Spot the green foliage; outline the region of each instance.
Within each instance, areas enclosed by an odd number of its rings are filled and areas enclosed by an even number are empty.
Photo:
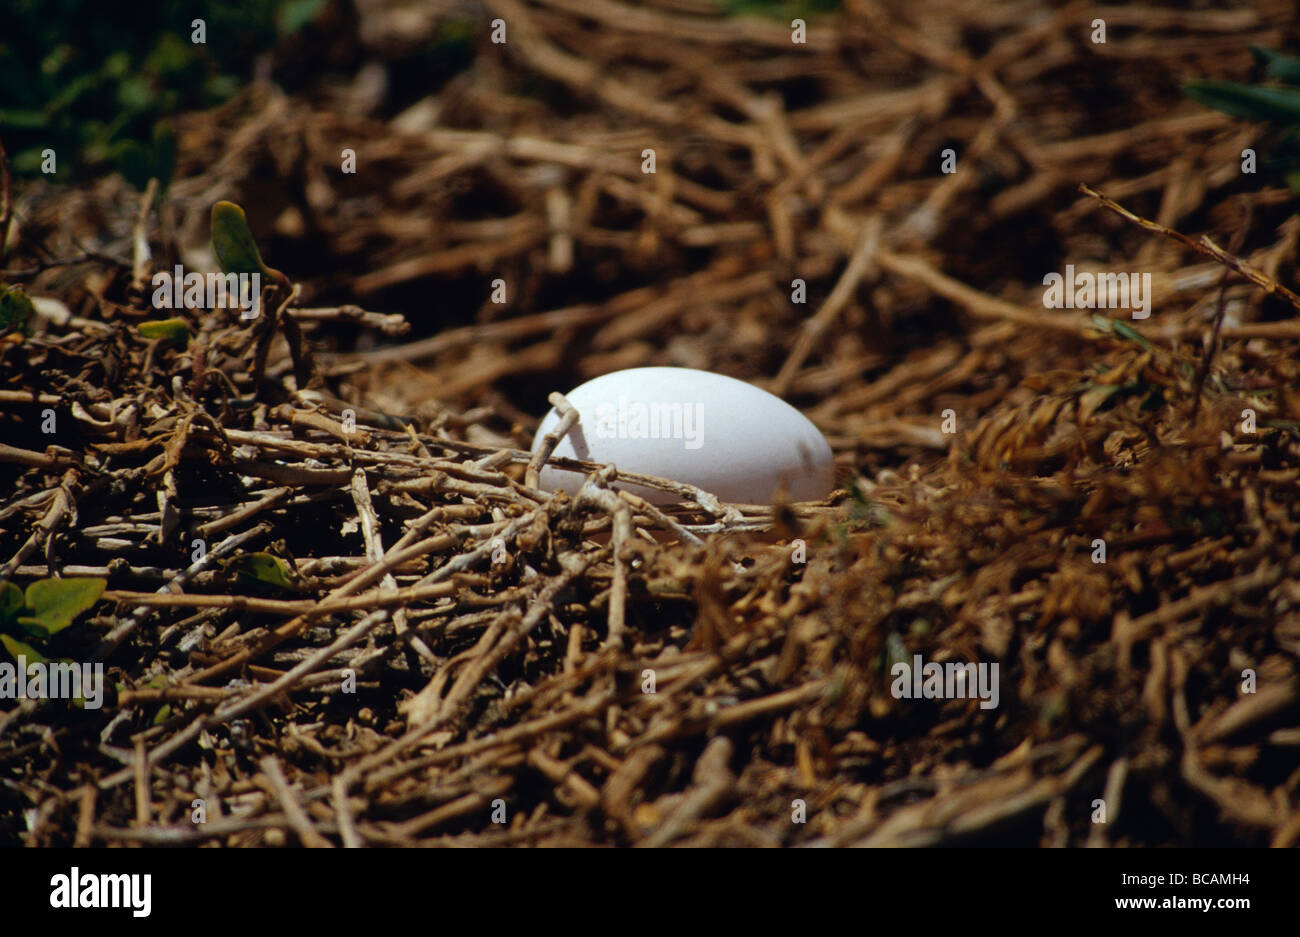
[[[34,306],[20,287],[0,284],[0,333],[17,330],[27,335],[31,335],[31,322],[35,314]]]
[[[50,635],[57,633],[70,625],[75,617],[93,606],[106,587],[105,580],[97,578],[40,579],[27,587],[24,605],[32,614],[16,618],[19,624],[37,625]]]
[[[265,591],[271,588],[280,588],[296,590],[293,575],[285,562],[272,554],[261,552],[236,556],[224,564],[224,570],[237,574],[241,581],[259,591]]]
[[[1261,173],[1283,173],[1291,189],[1300,193],[1300,59],[1252,44],[1250,51],[1265,68],[1265,77],[1279,85],[1253,85],[1206,79],[1189,81],[1183,85],[1184,94],[1203,105],[1246,121],[1266,123],[1276,131],[1269,147],[1270,157],[1259,161],[1258,168]]]
[[[323,8],[326,0],[245,0],[237,5],[217,0],[161,0],[123,5],[92,0],[5,0],[0,6],[0,123],[16,174],[39,174],[42,149],[54,149],[59,164],[55,179],[64,180],[79,174],[118,170],[141,189],[151,175],[165,184],[173,169],[176,144],[166,116],[213,106],[229,98],[250,75],[255,57],[272,48],[280,38],[300,30]],[[193,43],[193,20],[204,19],[207,43]]]
[[[89,609],[98,601],[106,586],[106,581],[98,577],[36,580],[28,586],[25,594],[11,582],[0,584],[0,631],[12,632],[7,634],[0,633],[0,642],[16,659],[20,652],[32,660],[45,660],[36,650],[14,636],[13,632],[22,632],[23,638],[43,643],[72,624],[76,617]]]
[[[1251,45],[1249,49],[1258,62],[1266,66],[1266,73],[1269,78],[1275,79],[1291,85],[1300,85],[1300,59],[1256,45]]]
[[[1300,89],[1278,88],[1244,85],[1236,83],[1212,80],[1194,80],[1184,84],[1184,92],[1191,98],[1208,107],[1247,121],[1266,122],[1270,121],[1291,122],[1300,121]]]
[[[1113,319],[1103,315],[1094,313],[1091,317],[1091,323],[1098,332],[1105,334],[1112,334],[1135,343],[1145,350],[1150,350],[1152,346],[1148,340],[1135,330],[1123,320],[1117,318]]]
[[[138,330],[142,337],[150,339],[161,339],[183,347],[188,344],[189,336],[188,326],[184,319],[178,318],[142,322],[138,327]]]
[[[212,247],[223,273],[249,274],[259,273],[269,276],[275,275],[263,262],[242,208],[237,204],[227,201],[218,201],[212,208],[210,221]]]
[[[6,634],[0,633],[0,642],[16,663],[22,658],[28,663],[44,663],[46,658],[29,645]]]
[[[751,15],[783,20],[802,18],[809,22],[816,16],[838,11],[841,7],[841,0],[721,0],[721,4],[726,13],[732,16]]]
[[[0,622],[12,620],[16,618],[23,606],[24,597],[22,592],[17,586],[10,582],[4,582],[0,587]]]

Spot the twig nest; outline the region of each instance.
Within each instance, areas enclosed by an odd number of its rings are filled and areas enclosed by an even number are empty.
[[[700,370],[668,367],[645,367],[618,371],[590,380],[566,395],[567,403],[578,412],[578,421],[555,448],[553,455],[615,465],[619,471],[652,475],[698,487],[732,503],[770,504],[784,486],[789,501],[820,500],[834,488],[833,456],[826,439],[805,416],[776,396],[741,380]],[[541,490],[577,493],[586,475],[547,464],[538,479]],[[658,505],[683,500],[672,493],[621,482],[620,486]],[[539,426],[531,450],[536,454],[545,444],[545,437],[559,426],[563,415],[553,408]]]

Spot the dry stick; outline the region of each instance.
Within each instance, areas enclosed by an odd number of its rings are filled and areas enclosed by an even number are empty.
[[[119,695],[119,708],[131,706],[154,704],[167,701],[193,699],[207,701],[224,702],[247,691],[238,687],[218,688],[177,684],[159,689],[148,688],[135,690],[124,690]],[[343,681],[368,666],[382,655],[386,657],[392,654],[399,645],[393,644],[371,655],[359,654],[352,658],[354,665],[316,673],[303,678],[295,690],[325,688],[321,691],[338,692]],[[282,672],[256,667],[250,669],[254,676],[281,676]]]
[[[364,471],[358,467],[353,474],[350,488],[361,526],[367,557],[373,562],[378,562],[383,558],[384,550],[379,528],[379,521],[372,502]],[[439,659],[419,636],[412,634],[410,643],[417,653],[427,661],[436,665]],[[406,614],[404,609],[400,607],[393,614],[394,627],[397,634],[402,635],[407,631]],[[397,590],[397,583],[391,572],[386,572],[381,582],[381,592]]]
[[[390,608],[425,600],[453,595],[457,588],[454,583],[442,582],[430,586],[397,588],[387,586],[355,596],[334,600],[275,600],[237,595],[171,594],[123,591],[106,591],[101,598],[108,601],[135,602],[148,607],[217,608],[227,610],[291,616],[312,613],[316,616],[335,613],[371,609],[377,607]]]
[[[396,337],[406,334],[410,328],[410,324],[402,314],[379,313],[365,310],[358,306],[350,304],[345,304],[337,307],[297,308],[293,310],[294,317],[301,322],[308,323],[335,321],[340,320],[354,322],[367,327],[376,328],[388,336]]]
[[[591,325],[618,313],[622,309],[621,297],[617,297],[609,303],[602,306],[581,305],[517,318],[448,330],[434,337],[374,351],[322,356],[324,360],[362,361],[373,364],[396,361],[411,361],[434,356],[449,349],[489,341],[524,338],[534,334],[552,334],[562,328]],[[652,299],[656,292],[650,288],[640,288],[639,292]]]
[[[627,559],[623,551],[632,534],[632,519],[629,505],[617,497],[608,487],[617,476],[614,467],[610,466],[600,472],[581,487],[575,500],[578,505],[591,504],[600,507],[609,513],[613,520],[612,550],[614,562],[614,573],[610,592],[606,646],[615,645],[621,646],[624,642],[625,614],[627,595]]]
[[[332,800],[337,818],[339,833],[345,848],[361,848],[364,843],[357,831],[347,800],[347,792],[341,777],[336,775],[331,786]]]
[[[94,813],[98,792],[94,784],[86,784],[81,787],[76,835],[74,839],[74,848],[86,848],[91,845],[94,822]]]
[[[920,281],[937,294],[962,306],[978,317],[992,319],[1003,319],[1033,328],[1048,328],[1077,335],[1089,326],[1088,320],[1081,316],[1058,314],[1045,316],[1042,310],[1035,311],[992,297],[940,272],[920,257],[898,254],[881,248],[876,255],[877,262],[885,271]]]
[[[643,498],[625,490],[619,490],[617,495],[636,510],[647,514],[656,522],[663,525],[677,535],[679,539],[686,543],[697,546],[703,545],[704,541],[674,519]]]
[[[317,376],[312,350],[293,312],[287,309],[282,313],[281,321],[285,337],[290,350],[296,386],[300,390],[309,387]],[[293,295],[286,301],[286,305],[296,299],[299,289],[299,284],[294,284]]]
[[[311,848],[333,848],[333,844],[316,830],[294,794],[285,777],[277,759],[271,754],[261,760],[260,765],[266,777],[266,790],[275,796],[283,808],[288,824],[297,835],[302,845]]]
[[[733,514],[730,510],[724,509],[716,497],[695,487],[660,477],[620,471],[620,477],[627,482],[667,491],[686,499],[696,500],[707,511],[716,517]],[[429,436],[420,439],[429,446],[473,456],[485,456],[499,455],[513,463],[527,465],[535,457],[529,452],[471,443],[443,437]],[[374,461],[385,461],[427,470],[431,466],[452,474],[461,474],[476,481],[510,487],[510,480],[505,477],[490,476],[474,478],[466,466],[437,460],[431,462],[407,455],[390,455]],[[554,457],[548,460],[549,464],[571,471],[589,474],[602,468],[603,464],[579,460]],[[302,451],[317,458],[334,452],[329,446],[310,452]],[[379,454],[358,452],[354,456],[359,460]],[[231,431],[232,442],[250,441]],[[276,444],[290,444],[277,439]]]
[[[1248,594],[1274,586],[1284,575],[1283,564],[1261,565],[1246,573],[1202,586],[1194,586],[1180,599],[1170,601],[1133,620],[1125,610],[1118,613],[1113,620],[1111,640],[1118,650],[1117,659],[1120,671],[1127,671],[1131,664],[1131,652],[1134,644],[1145,639],[1159,627],[1172,624],[1199,611],[1207,606],[1227,602],[1239,595]]]
[[[295,323],[291,325],[284,321],[288,315],[286,311],[289,305],[296,300],[301,290],[300,284],[289,282],[281,273],[276,279],[277,288],[282,285],[289,286],[289,292],[287,296],[264,321],[263,329],[258,337],[254,355],[252,374],[253,389],[252,394],[255,399],[259,396],[261,383],[265,372],[268,354],[278,326],[283,322],[286,339],[289,345],[299,390],[306,387],[307,382],[299,375],[302,344],[301,334]],[[262,298],[258,296],[259,308]]]
[[[844,272],[822,306],[812,318],[806,321],[789,356],[769,389],[777,396],[785,396],[798,370],[826,331],[848,303],[860,282],[874,266],[873,259],[879,247],[883,223],[879,214],[872,214],[863,225],[857,246]]]
[[[193,845],[214,839],[257,830],[281,829],[288,820],[279,813],[260,817],[235,817],[210,821],[198,826],[187,824],[182,827],[152,827],[144,829],[130,828],[125,829],[100,825],[93,826],[92,833],[94,837],[111,841],[117,840],[163,846]]]
[[[661,124],[675,125],[680,123],[683,115],[680,107],[660,101],[636,88],[601,73],[600,69],[590,61],[570,55],[550,41],[536,23],[530,11],[516,0],[487,0],[487,6],[510,23],[515,37],[509,44],[530,66],[548,77],[563,83],[584,94],[594,94],[616,109],[628,111]]]
[[[244,532],[229,537],[157,590],[155,595],[163,595],[180,592],[188,581],[219,559],[233,552],[249,541],[270,531],[270,525],[261,523]],[[97,648],[94,655],[96,659],[104,659],[116,649],[120,643],[136,629],[150,610],[150,605],[142,604],[133,609],[130,617],[112,629]]]
[[[635,845],[643,847],[656,848],[665,846],[726,798],[735,788],[735,778],[728,766],[735,746],[726,735],[718,735],[710,741],[696,763],[692,779],[692,788],[673,812],[650,836]]]
[[[69,468],[78,464],[77,459],[58,453],[40,452],[12,447],[4,444],[0,444],[0,463],[15,464],[52,471]]]
[[[1191,419],[1195,421],[1201,402],[1202,391],[1219,344],[1221,332],[1226,311],[1226,291],[1230,270],[1225,267],[1219,280],[1216,310],[1209,345],[1205,352],[1194,382],[1194,392]],[[1248,197],[1245,202],[1245,218],[1234,235],[1228,251],[1234,255],[1241,249],[1250,226],[1253,213],[1252,203]]]
[[[574,559],[560,558],[565,570],[543,588],[517,627],[513,628],[496,644],[488,648],[462,671],[447,694],[432,721],[433,725],[442,725],[449,721],[465,703],[474,689],[522,639],[526,637],[550,610],[556,596],[591,565],[594,559],[588,555]]]
[[[426,539],[404,550],[391,549],[382,561],[366,569],[355,577],[348,580],[334,590],[311,611],[305,612],[274,631],[253,648],[246,648],[196,674],[183,681],[188,684],[201,683],[234,670],[250,660],[271,650],[285,640],[296,635],[311,621],[320,615],[320,605],[351,595],[381,578],[385,573],[402,565],[412,559],[456,544],[459,538],[448,535]],[[429,585],[422,581],[417,586]]]
[[[1080,183],[1079,190],[1113,212],[1145,229],[1170,237],[1199,254],[1209,257],[1227,266],[1269,293],[1279,295],[1300,312],[1300,296],[1282,285],[1278,281],[1219,247],[1207,236],[1202,236],[1198,242],[1169,227],[1140,217],[1085,184]]]
[[[510,481],[504,476],[486,475],[475,476],[472,468],[439,460],[431,461],[404,454],[357,451],[348,454],[341,447],[281,438],[269,433],[254,433],[231,430],[227,432],[231,443],[270,446],[318,459],[329,456],[341,458],[349,457],[358,462],[401,465],[424,471],[432,468],[484,483],[510,487]],[[347,468],[327,469],[311,469],[277,463],[235,460],[235,467],[243,473],[284,483],[336,485],[350,480],[351,472]],[[655,476],[620,471],[620,476],[625,482],[666,491],[686,500],[694,500],[708,513],[726,523],[738,521],[742,515],[734,506],[725,507],[717,497],[694,486]],[[524,451],[477,444],[439,437],[427,437],[420,440],[428,445],[470,455],[486,456],[527,465],[535,456]],[[551,465],[588,474],[605,466],[581,460],[552,458]]]
[[[158,188],[158,178],[151,177],[148,181],[146,188],[140,199],[137,216],[133,230],[133,259],[131,289],[133,293],[143,292],[148,266],[151,256],[146,229],[149,212]]]
[[[205,729],[215,727],[261,707],[294,686],[300,678],[310,673],[339,653],[364,638],[389,616],[386,610],[379,610],[368,615],[329,645],[320,649],[272,683],[260,686],[253,692],[219,707],[210,714],[194,720],[185,729],[148,752],[147,760],[150,767],[155,766],[197,737]],[[115,786],[132,777],[133,767],[128,767],[98,782],[102,790]]]
[[[548,715],[483,738],[473,739],[426,756],[379,771],[374,770],[391,761],[436,730],[441,724],[437,718],[410,728],[402,736],[372,755],[366,756],[343,771],[336,779],[346,790],[364,778],[370,788],[380,786],[415,770],[472,755],[484,750],[532,737],[581,719],[602,710],[614,700],[617,692],[611,690],[590,696],[572,709]],[[323,790],[316,790],[313,795],[323,794]]]
[[[482,789],[464,795],[423,814],[397,824],[392,824],[390,828],[399,840],[408,840],[419,833],[452,819],[482,811],[496,798],[506,794],[515,783],[515,777],[489,777],[480,782]]]
[[[231,528],[239,526],[263,511],[279,505],[294,494],[293,487],[282,487],[272,489],[260,499],[249,503],[235,511],[200,526],[196,530],[200,537],[206,538]]]
[[[29,403],[34,404],[38,403],[53,406],[64,404],[65,399],[62,395],[41,393],[33,391],[13,390],[0,390],[0,403]]]
[[[64,474],[57,489],[54,501],[38,523],[29,538],[18,551],[0,570],[0,582],[8,581],[26,557],[58,527],[62,524],[74,507],[79,487],[80,474],[78,468],[70,468]]]
[[[241,692],[235,687],[215,688],[203,686],[193,687],[179,685],[159,689],[123,690],[118,693],[117,701],[119,710],[132,706],[150,704],[173,700],[193,699],[223,701]]]
[[[123,769],[125,773],[134,780],[134,797],[136,812],[136,825],[142,827],[150,826],[151,803],[148,780],[149,768],[145,755],[145,743],[143,737],[137,737],[135,741],[133,766]]]
[[[548,397],[548,402],[561,414],[561,419],[555,428],[544,436],[540,447],[530,460],[525,473],[525,486],[537,490],[540,471],[560,441],[565,437],[581,417],[578,412],[560,392],[553,392]]]
[[[411,730],[378,752],[364,757],[337,776],[349,787],[364,779],[368,789],[376,789],[414,771],[472,756],[486,750],[519,742],[588,718],[607,709],[619,696],[614,690],[604,690],[585,697],[569,709],[539,717],[535,719],[483,737],[474,738],[431,754],[380,770],[376,770],[428,735],[431,730],[425,726]]]
[[[1106,806],[1106,822],[1093,824],[1086,845],[1090,847],[1107,847],[1107,835],[1109,828],[1117,822],[1121,812],[1123,788],[1127,777],[1129,760],[1122,757],[1113,762],[1108,770],[1106,783],[1103,793],[1103,799]]]
[[[696,16],[680,16],[608,0],[544,0],[544,5],[564,10],[572,15],[602,23],[615,34],[620,30],[694,44],[716,44],[751,43],[788,51],[791,47],[790,30],[779,24],[748,17],[713,19]],[[797,47],[797,51],[829,51],[835,42],[832,33],[809,29],[804,47]]]
[[[502,527],[498,524],[489,525],[483,530],[484,542],[473,551],[457,555],[441,567],[417,581],[416,586],[423,586],[442,581],[478,562],[490,555],[494,550],[494,542],[498,539],[505,543],[510,543],[519,532],[530,526],[540,517],[546,514],[546,505],[542,505],[533,511],[519,517]]]

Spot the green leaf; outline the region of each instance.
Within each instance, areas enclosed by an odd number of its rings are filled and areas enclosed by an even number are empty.
[[[48,121],[48,116],[44,111],[27,109],[9,108],[0,108],[0,124],[12,131],[19,130],[32,130],[44,128]]]
[[[0,330],[18,329],[25,334],[31,334],[31,321],[36,313],[30,300],[20,288],[0,285]]]
[[[43,642],[48,641],[50,633],[44,626],[28,616],[20,616],[13,622],[13,627],[24,632],[29,636]]]
[[[172,711],[170,704],[164,704],[158,711],[152,722],[152,726],[157,726],[162,724],[170,718]]]
[[[184,346],[188,344],[189,336],[189,330],[186,321],[181,318],[172,318],[164,320],[147,321],[138,325],[138,330],[142,337],[150,339],[162,339],[177,345]]]
[[[1117,335],[1134,342],[1146,350],[1150,350],[1151,345],[1148,340],[1121,319],[1113,319],[1094,312],[1091,316],[1092,325],[1099,331],[1105,334]]]
[[[53,635],[69,626],[76,617],[94,605],[106,587],[106,580],[99,578],[39,579],[26,589],[26,608],[33,614],[16,619],[20,625],[33,625],[43,628],[48,634]]]
[[[1121,336],[1140,345],[1145,350],[1151,350],[1151,343],[1125,322],[1120,319],[1111,320],[1114,331]]]
[[[1187,96],[1206,106],[1244,120],[1292,123],[1300,122],[1300,89],[1261,87],[1214,80],[1193,80],[1184,84],[1183,89]]]
[[[25,657],[28,663],[44,663],[45,659],[41,654],[28,645],[6,634],[0,634],[0,642],[17,663],[20,656]]]
[[[1293,85],[1300,85],[1300,59],[1253,44],[1248,48],[1258,62],[1266,66],[1266,74],[1271,78]]]
[[[14,622],[23,605],[23,593],[14,583],[5,581],[0,588],[0,626]]]
[[[314,19],[325,6],[326,0],[287,0],[276,12],[276,20],[277,30],[281,36],[287,36],[297,32]]]
[[[243,580],[261,585],[291,589],[297,588],[292,580],[290,570],[282,560],[269,553],[242,554],[226,562],[225,567],[228,571],[236,573]]]
[[[211,210],[211,242],[219,264],[224,273],[248,274],[257,273],[275,276],[263,262],[252,234],[248,226],[244,210],[236,204],[228,201],[218,201]]]
[[[153,172],[150,153],[143,145],[133,140],[125,140],[113,144],[108,152],[113,165],[138,191],[144,191]]]
[[[154,127],[152,136],[154,173],[158,179],[160,191],[166,189],[170,182],[175,170],[177,150],[177,139],[174,131],[167,121],[159,121]]]

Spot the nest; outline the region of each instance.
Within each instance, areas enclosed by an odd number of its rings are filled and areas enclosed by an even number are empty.
[[[220,110],[182,118],[177,181],[142,198],[115,178],[71,189],[16,185],[6,275],[39,299],[36,334],[1,344],[0,581],[101,576],[108,587],[88,616],[58,635],[58,657],[105,663],[110,691],[101,710],[30,699],[0,703],[0,840],[30,844],[581,845],[1293,844],[1300,835],[1300,674],[1300,376],[1291,195],[1238,172],[1255,130],[1182,99],[1179,78],[1248,74],[1247,43],[1281,47],[1296,27],[1290,5],[1263,1],[1235,11],[1108,10],[1109,42],[1089,42],[1090,6],[847,3],[792,45],[786,23],[716,17],[696,4],[492,0],[468,7],[359,0],[358,55],[396,63],[458,16],[507,22],[507,43],[481,41],[472,68],[410,103],[370,72],[293,95],[256,83]],[[528,443],[551,394],[613,369],[652,364],[707,368],[753,381],[799,405],[830,439],[845,487],[822,504],[731,505],[667,480],[637,479],[679,493],[682,507],[662,510],[616,490],[617,472],[597,464],[579,496],[549,495],[530,485]],[[210,270],[207,212],[219,198],[242,203],[265,256],[295,282],[253,327],[228,310],[184,310],[185,341],[145,337],[151,275],[176,263]],[[1069,262],[1081,270],[1150,272],[1150,313],[1043,309],[1043,275]],[[901,699],[891,688],[894,663],[997,662],[1001,699]]]

